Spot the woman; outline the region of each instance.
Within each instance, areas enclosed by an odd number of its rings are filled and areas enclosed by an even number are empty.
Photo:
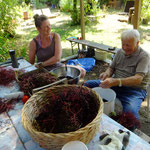
[[[29,50],[29,62],[32,64],[36,63],[35,62],[35,56],[37,56],[37,62],[41,62],[43,67],[44,67],[49,70],[51,70],[62,65],[60,62],[61,57],[62,53],[61,41],[60,38],[59,34],[51,32],[51,26],[49,21],[47,17],[43,15],[34,15],[35,25],[39,33],[30,43]]]
[[[41,65],[49,71],[55,68],[59,67],[63,65],[64,64],[60,63],[62,52],[61,41],[60,37],[58,33],[52,33],[51,31],[51,27],[50,23],[48,19],[45,15],[40,15],[40,16],[36,14],[34,17],[35,25],[39,33],[30,43],[29,50],[29,62],[32,64],[36,63],[35,62],[35,56],[37,56],[37,62],[41,62]],[[81,71],[81,77],[84,77],[86,72],[85,71],[83,68],[79,67],[75,67],[77,68],[79,68]],[[74,67],[76,66],[72,66]]]

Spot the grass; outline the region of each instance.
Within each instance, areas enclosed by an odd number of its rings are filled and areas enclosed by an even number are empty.
[[[85,26],[86,39],[88,40],[97,42],[101,43],[115,47],[121,47],[120,36],[121,32],[126,29],[132,28],[134,27],[130,24],[123,22],[118,22],[117,19],[118,15],[114,15],[117,14],[122,11],[118,10],[110,9],[109,10],[102,12],[101,11],[101,16],[98,21],[98,22],[91,21],[90,23]],[[69,37],[75,36],[76,37],[81,37],[81,30],[80,25],[72,26],[71,25],[71,21],[70,14],[61,12],[59,16],[54,19],[50,19],[52,30],[52,32],[56,32],[60,34],[62,43],[63,52],[62,57],[66,57],[72,54],[71,51],[71,46],[70,42],[66,40]],[[17,30],[17,36],[7,42],[7,50],[12,49],[16,50],[16,53],[17,57],[22,56],[28,61],[29,45],[30,42],[38,33],[32,21],[30,21],[31,26],[28,26],[29,22],[29,20],[22,22],[22,24]],[[148,25],[141,25],[139,30],[141,34],[142,40],[141,39],[142,44],[143,44],[147,43],[149,46],[150,38],[149,34],[150,32],[150,26]],[[9,58],[8,52],[7,54],[3,59],[3,61]],[[74,50],[77,51],[77,45]],[[53,12],[55,10],[52,10],[52,14]]]

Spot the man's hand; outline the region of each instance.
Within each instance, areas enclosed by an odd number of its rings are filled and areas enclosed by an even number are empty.
[[[114,78],[108,78],[103,81],[101,81],[100,86],[100,87],[105,88],[109,88],[113,86],[118,86],[118,80]]]
[[[106,71],[100,74],[99,78],[100,80],[104,80],[112,76],[113,72],[113,70],[109,67]]]
[[[103,81],[104,80],[109,77],[108,73],[104,72],[100,74],[99,79]]]

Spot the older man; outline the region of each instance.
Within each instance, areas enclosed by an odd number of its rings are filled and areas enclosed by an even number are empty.
[[[150,59],[148,53],[143,50],[139,45],[140,35],[138,31],[134,29],[130,30],[127,30],[122,33],[121,37],[122,45],[122,49],[118,50],[117,54],[115,56],[111,65],[110,66],[104,73],[100,74],[100,80],[90,80],[86,82],[86,86],[87,85],[91,88],[101,86],[99,87],[106,88],[111,88],[116,92],[117,98],[121,101],[123,108],[123,112],[130,112],[135,115],[136,118],[139,119],[138,111],[139,111],[142,102],[145,98],[147,93],[146,92],[147,85],[148,83],[150,66],[149,59]]]

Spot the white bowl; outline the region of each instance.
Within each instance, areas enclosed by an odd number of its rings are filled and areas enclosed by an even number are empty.
[[[63,146],[61,150],[88,150],[87,146],[82,142],[80,141],[71,141],[67,143]]]

